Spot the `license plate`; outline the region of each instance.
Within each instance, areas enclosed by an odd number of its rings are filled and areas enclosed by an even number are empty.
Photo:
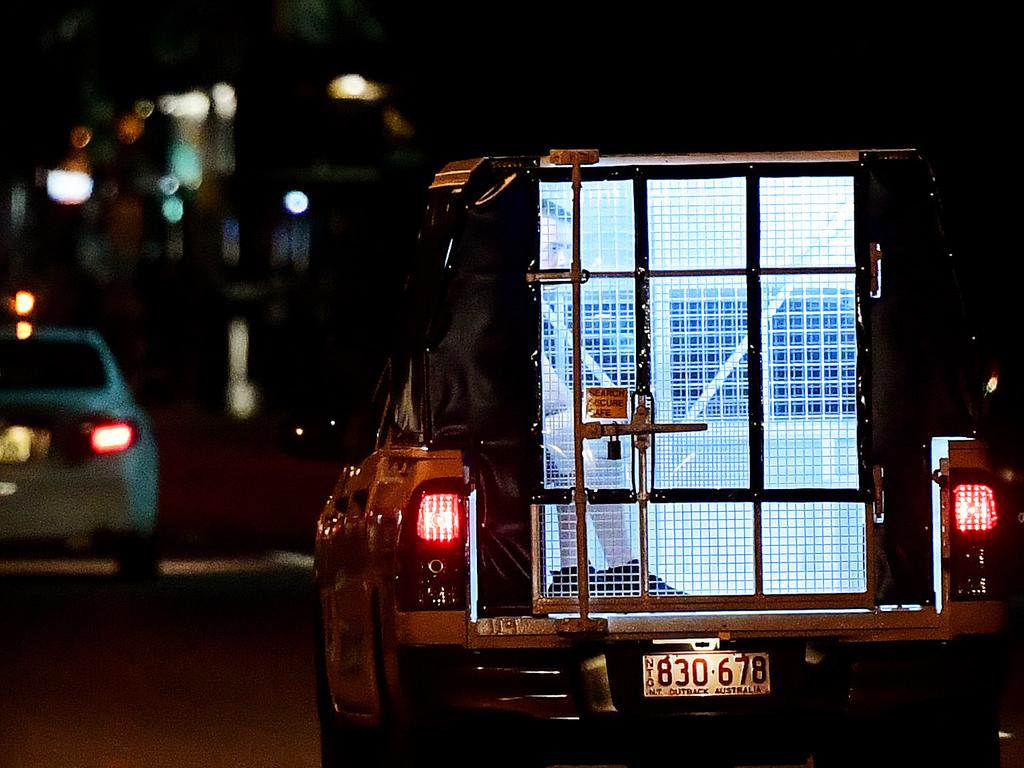
[[[749,696],[766,695],[770,693],[769,654],[760,652],[735,652],[716,651],[700,652],[647,654],[643,658],[644,698],[702,696]]]
[[[49,446],[49,432],[45,430],[35,430],[22,426],[9,426],[0,430],[0,463],[24,463],[35,457],[40,458],[45,457]]]

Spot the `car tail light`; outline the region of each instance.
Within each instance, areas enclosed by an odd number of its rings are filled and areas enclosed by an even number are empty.
[[[950,473],[949,493],[951,574],[953,594],[957,599],[984,600],[999,599],[1004,590],[1003,565],[1003,537],[1000,532],[996,493],[987,475],[982,471],[953,469]]]
[[[95,424],[91,429],[90,436],[90,445],[93,452],[99,454],[115,453],[126,450],[134,443],[136,435],[135,430],[131,424],[124,422]]]
[[[459,610],[465,608],[467,585],[467,554],[466,539],[468,519],[468,499],[461,480],[432,481],[413,495],[409,508],[410,514],[401,532],[399,574],[402,609],[407,610]]]
[[[954,487],[953,494],[954,517],[957,530],[962,533],[991,531],[998,521],[994,492],[990,486],[979,484],[962,484]]]
[[[458,541],[460,537],[461,521],[463,505],[461,496],[453,493],[424,493],[420,500],[417,517],[417,535],[422,541],[443,544],[450,544]]]

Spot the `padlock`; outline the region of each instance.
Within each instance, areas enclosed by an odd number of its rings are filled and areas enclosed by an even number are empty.
[[[622,456],[621,443],[617,436],[612,436],[607,443],[607,458],[610,460],[620,460]]]

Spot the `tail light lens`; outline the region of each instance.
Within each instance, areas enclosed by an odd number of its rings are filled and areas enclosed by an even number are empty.
[[[106,454],[124,451],[134,443],[136,436],[135,428],[129,423],[125,422],[96,424],[91,428],[90,437],[90,445],[93,452],[97,454]]]
[[[950,486],[951,524],[951,571],[953,594],[959,600],[985,600],[1000,599],[1004,591],[1002,537],[999,533],[996,492],[982,471],[952,470]]]
[[[998,521],[994,491],[989,486],[980,484],[962,484],[954,487],[953,494],[954,517],[957,530],[962,533],[991,531]]]
[[[461,481],[433,482],[413,495],[409,510],[415,522],[410,517],[401,534],[399,572],[401,603],[404,610],[460,610],[465,608],[467,587],[467,556],[466,539],[468,519],[468,500]]]
[[[460,494],[448,493],[424,493],[420,500],[417,518],[417,535],[422,541],[443,544],[450,544],[458,541],[460,537],[463,502]]]

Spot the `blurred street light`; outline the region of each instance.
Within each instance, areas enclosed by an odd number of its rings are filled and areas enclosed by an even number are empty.
[[[309,201],[308,197],[304,192],[297,190],[291,190],[284,195],[284,206],[287,211],[294,215],[301,215],[307,211],[309,206]]]
[[[34,294],[29,291],[22,290],[15,293],[14,304],[14,309],[17,316],[24,317],[30,315],[35,307],[36,299]]]
[[[328,94],[333,99],[348,99],[368,101],[376,101],[382,99],[385,94],[385,89],[382,84],[371,81],[358,74],[348,74],[337,77],[328,84]]]
[[[64,205],[71,205],[84,203],[91,197],[93,190],[93,179],[89,174],[81,171],[57,169],[49,171],[46,176],[46,186],[48,196],[57,203]]]
[[[91,130],[85,126],[76,126],[71,130],[70,137],[70,144],[76,149],[80,150],[85,148],[90,142],[93,135]]]
[[[217,83],[212,87],[211,92],[215,111],[218,117],[226,119],[234,117],[237,107],[237,101],[235,89],[230,85],[226,83]]]
[[[180,222],[183,217],[184,209],[183,201],[178,197],[173,195],[166,198],[162,203],[161,210],[165,220],[172,224],[176,224]]]
[[[203,122],[207,118],[210,107],[210,98],[203,91],[192,91],[182,94],[170,94],[163,96],[159,99],[159,109],[168,116],[180,118],[197,122]]]

